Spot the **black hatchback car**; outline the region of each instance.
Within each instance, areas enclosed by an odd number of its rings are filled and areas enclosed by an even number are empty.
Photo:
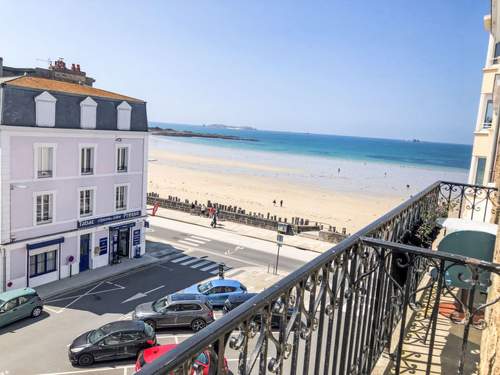
[[[85,333],[76,338],[70,346],[68,351],[69,359],[73,365],[85,366],[89,366],[98,361],[102,361],[117,360],[129,358],[136,358],[139,352],[146,348],[156,345],[156,336],[153,328],[141,321],[117,321],[105,325],[97,329]]]

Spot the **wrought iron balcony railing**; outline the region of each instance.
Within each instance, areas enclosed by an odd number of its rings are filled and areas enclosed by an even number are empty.
[[[439,314],[440,299],[445,295],[455,299],[461,310],[455,322],[464,325],[456,372],[463,373],[470,330],[484,328],[483,311],[498,301],[487,302],[474,300],[477,290],[484,287],[484,273],[500,275],[500,265],[427,249],[435,226],[435,219],[441,215],[483,221],[488,220],[498,191],[494,188],[445,182],[437,182],[364,228],[227,314],[141,370],[140,374],[192,374],[194,358],[209,346],[216,355],[217,374],[226,374],[224,356],[237,355],[238,360],[232,371],[241,374],[371,374],[383,353],[389,354],[395,374],[401,373],[406,325],[410,312],[423,308],[422,293],[434,293],[434,299],[428,298],[425,315],[430,317],[424,340],[428,345],[421,358],[428,375],[431,371]],[[462,267],[462,279],[469,285],[467,302],[463,303],[446,281],[447,272],[454,267]],[[272,317],[280,314],[282,323],[276,330]]]

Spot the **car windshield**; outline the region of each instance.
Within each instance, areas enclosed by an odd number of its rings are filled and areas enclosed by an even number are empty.
[[[167,297],[164,297],[157,300],[153,303],[153,310],[157,312],[164,309],[168,304],[168,302]]]
[[[92,345],[96,343],[104,337],[110,332],[110,325],[106,325],[104,326],[89,333],[88,340]]]
[[[206,282],[206,283],[198,285],[198,289],[200,293],[204,293],[213,288],[211,282]]]

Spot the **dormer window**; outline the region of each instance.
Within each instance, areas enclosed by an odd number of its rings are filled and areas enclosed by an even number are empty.
[[[131,111],[132,107],[125,101],[123,101],[117,108],[117,126],[118,130],[130,130],[131,115]]]
[[[88,129],[96,129],[96,117],[97,103],[90,97],[88,97],[80,103],[81,111],[80,122],[81,128]]]
[[[58,100],[45,90],[43,93],[35,97],[36,111],[36,125],[42,127],[55,127],[55,119],[56,101]]]

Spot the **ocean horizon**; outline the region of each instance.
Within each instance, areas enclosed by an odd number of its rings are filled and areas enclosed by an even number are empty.
[[[338,135],[333,135],[279,131],[237,129],[213,128],[207,126],[157,122],[149,122],[149,126],[187,131],[226,135],[252,139],[256,141],[244,140],[231,140],[212,138],[197,138],[175,137],[177,141],[195,144],[206,145],[231,149],[240,149],[298,155],[313,156],[331,159],[339,159],[366,162],[372,162],[443,169],[468,170],[472,151],[472,145],[423,141],[402,140]]]

